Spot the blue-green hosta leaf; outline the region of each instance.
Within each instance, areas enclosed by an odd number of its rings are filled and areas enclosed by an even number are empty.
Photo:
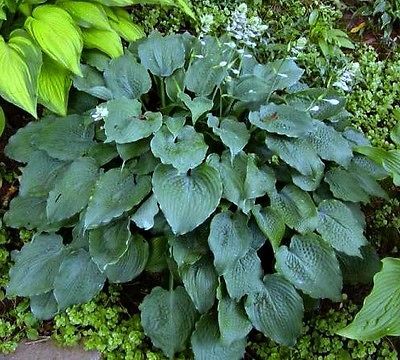
[[[247,218],[239,212],[234,214],[229,211],[215,215],[213,218],[210,225],[210,233],[208,239],[209,246],[214,256],[214,264],[219,274],[221,275],[225,273],[234,265],[236,261],[244,256],[251,247],[252,234],[247,225]]]
[[[149,257],[149,245],[141,235],[135,234],[130,239],[127,250],[115,264],[111,264],[106,267],[105,273],[109,281],[113,283],[123,283],[131,281],[143,272]]]
[[[157,76],[164,77],[170,76],[176,70],[183,67],[185,63],[185,49],[184,44],[180,37],[176,35],[169,35],[164,37],[159,34],[152,34],[148,39],[139,45],[138,52],[141,64],[153,74]]]
[[[104,100],[108,100],[113,98],[113,93],[106,86],[105,80],[100,72],[94,68],[88,65],[82,64],[81,67],[82,72],[82,76],[78,76],[74,77],[73,82],[74,87],[80,91],[82,91],[100,99]]]
[[[161,349],[168,357],[172,359],[176,353],[185,349],[187,341],[194,327],[196,316],[196,311],[190,298],[183,287],[178,286],[175,290],[168,291],[158,287],[153,288],[150,294],[146,296],[140,306],[141,316],[141,321],[145,334],[149,336],[154,346]]]
[[[139,204],[151,190],[151,182],[148,176],[135,176],[129,171],[116,168],[110,170],[101,176],[97,182],[92,196],[91,196],[85,217],[85,228],[91,229],[110,222],[111,220],[120,216],[125,212],[130,210],[134,206]]]
[[[124,162],[128,161],[129,160],[140,156],[144,154],[150,150],[150,146],[149,141],[148,139],[142,139],[132,143],[120,144],[116,144],[117,150],[119,155]]]
[[[57,5],[69,13],[69,14],[73,19],[80,27],[87,28],[92,28],[105,30],[110,29],[110,27],[107,16],[102,7],[90,2],[83,1],[65,0],[60,0],[62,1],[57,1]]]
[[[30,297],[30,307],[33,314],[37,319],[42,320],[50,320],[56,315],[58,311],[58,307],[57,302],[52,291],[47,292],[47,293],[34,296]]]
[[[400,122],[397,123],[397,124],[392,130],[390,134],[390,137],[393,142],[399,146],[400,146]],[[399,120],[398,116],[397,119]],[[400,114],[400,113],[396,112],[399,114]]]
[[[47,196],[32,197],[30,196],[27,197],[17,196],[10,203],[9,210],[5,213],[4,218],[5,223],[9,226],[13,228],[25,228],[29,230],[42,227],[45,224],[47,224],[46,209],[47,200]],[[32,211],[33,208],[36,211]]]
[[[252,213],[260,229],[270,242],[275,252],[277,250],[285,233],[286,228],[284,220],[282,216],[276,211],[271,208],[273,207],[267,207],[263,209],[260,205],[255,205],[252,210]]]
[[[317,179],[324,170],[324,164],[320,159],[310,142],[304,139],[297,139],[267,135],[266,138],[266,144],[269,149],[275,153],[285,162],[290,166],[294,168],[303,175],[309,176],[315,179]]]
[[[272,169],[267,166],[263,166],[259,168],[256,163],[256,158],[254,154],[247,154],[247,169],[244,187],[246,199],[255,199],[263,196],[267,193],[269,194],[275,191],[275,186],[276,180],[275,175]]]
[[[361,256],[360,248],[368,243],[363,234],[364,229],[358,218],[353,213],[350,208],[340,201],[331,199],[333,200],[324,200],[319,204],[318,209],[319,220],[317,230],[321,235],[323,239],[329,243],[337,250],[351,256]]]
[[[67,114],[68,97],[72,82],[69,71],[61,66],[48,56],[44,56],[43,59],[43,66],[42,66],[38,82],[38,90],[39,102],[53,112],[63,116]]]
[[[288,227],[295,229],[301,233],[305,233],[313,231],[317,227],[318,223],[317,209],[309,194],[305,192],[293,185],[287,185],[278,193],[271,195],[271,208],[280,215]]]
[[[245,352],[246,342],[245,338],[237,340],[229,344],[224,343],[221,337],[218,325],[218,322],[216,318],[209,314],[204,314],[196,324],[196,328],[191,338],[192,349],[196,360],[238,360],[242,359]]]
[[[338,132],[334,128],[316,120],[312,122],[313,129],[307,138],[310,143],[311,143],[318,154],[322,159],[334,161],[342,166],[347,167],[349,164],[353,156],[352,149],[348,140],[347,140]]]
[[[256,103],[262,103],[267,99],[268,95],[268,91],[267,84],[261,79],[254,75],[249,74],[245,74],[236,79],[233,83],[231,94],[233,98],[237,99],[244,102],[249,103],[255,102]]]
[[[388,198],[385,192],[376,180],[370,176],[367,172],[360,169],[357,173],[355,172],[339,168],[333,168],[325,174],[325,180],[329,185],[330,189],[335,197],[342,200],[353,202],[361,202],[368,203],[371,195],[377,197]]]
[[[238,300],[245,296],[259,291],[263,287],[262,280],[263,271],[260,260],[255,249],[251,248],[243,257],[239,259],[225,272],[224,277],[226,284],[228,293],[231,298]]]
[[[75,74],[81,75],[80,64],[80,58],[83,46],[82,38],[79,29],[71,17],[66,11],[59,7],[54,5],[43,5],[37,7],[33,10],[32,15],[28,17],[25,23],[25,27],[28,32],[36,41],[45,53],[54,60]]]
[[[207,312],[213,307],[216,294],[216,290],[218,286],[218,278],[213,265],[212,261],[210,257],[204,257],[192,265],[185,265],[178,270],[185,288],[198,312],[202,314]]]
[[[119,156],[115,144],[113,144],[98,142],[100,143],[96,143],[87,151],[87,156],[92,158],[95,160],[99,167],[103,166],[107,164],[112,160]]]
[[[142,27],[134,23],[132,19],[130,14],[126,10],[119,8],[112,9],[114,16],[109,18],[109,23],[111,27],[114,31],[118,33],[118,35],[122,37],[125,41],[132,42],[144,37],[145,33]]]
[[[202,163],[205,158],[208,148],[204,140],[203,134],[197,133],[193,127],[186,124],[176,135],[173,135],[166,126],[163,127],[156,133],[151,141],[151,149],[154,155],[159,158],[163,164],[170,164],[181,173],[185,172],[196,167]]]
[[[89,252],[94,263],[96,263],[100,270],[103,271],[110,265],[117,263],[122,256],[124,255],[128,248],[128,244],[131,236],[129,229],[130,222],[128,218],[123,218],[114,222],[98,228],[94,229],[89,232]]]
[[[238,303],[227,296],[218,296],[218,319],[219,329],[221,336],[221,340],[224,344],[229,345],[237,341],[245,339],[253,327],[245,312],[242,304]]]
[[[138,63],[133,55],[129,54],[126,54],[110,61],[108,68],[104,71],[104,78],[107,86],[111,91],[115,100],[123,97],[135,99],[148,92],[151,87],[151,80],[147,71],[143,65]]]
[[[95,50],[86,50],[82,55],[82,61],[89,66],[94,68],[99,71],[104,72],[108,67],[111,58],[102,52]],[[83,64],[80,66],[84,66]]]
[[[283,104],[279,105],[272,103],[261,106],[260,111],[250,112],[249,119],[251,123],[259,128],[269,132],[296,138],[306,135],[312,128],[312,119],[308,112],[298,110],[291,106]]]
[[[254,327],[266,336],[283,345],[290,346],[294,345],[297,337],[301,334],[302,324],[302,320],[304,311],[302,299],[292,285],[278,274],[265,275],[263,287],[259,292],[250,294],[246,300],[245,306],[246,312]]]
[[[245,123],[240,122],[236,119],[232,118],[224,118],[220,119],[210,114],[207,122],[208,126],[212,128],[214,133],[220,137],[222,142],[229,148],[232,158],[242,151],[247,144],[250,138],[250,134],[246,127]]]
[[[54,234],[36,234],[31,241],[23,246],[20,252],[17,253],[14,266],[10,270],[10,279],[7,289],[7,296],[33,296],[43,294],[53,289],[53,284],[62,260],[64,248],[61,236]]]
[[[141,103],[135,99],[122,98],[109,101],[107,104],[108,115],[105,119],[105,125],[104,125],[108,143],[114,141],[119,144],[130,143],[148,137],[153,133],[159,130],[162,124],[162,117],[161,113],[146,112],[143,116],[141,113]]]
[[[18,30],[11,33],[8,43],[0,35],[0,78],[2,79],[0,83],[0,95],[8,101],[20,107],[31,114],[36,117],[37,91],[37,86],[40,70],[42,63],[42,55],[39,49],[29,36],[23,30]]]
[[[74,115],[68,115],[70,116],[57,118],[51,116],[41,120],[43,126],[33,135],[33,143],[39,149],[47,152],[52,157],[62,160],[73,160],[85,154],[94,144],[93,140],[94,132],[93,127],[86,125],[84,116]]]
[[[349,170],[355,173],[363,172],[368,174],[368,175],[376,180],[383,180],[388,176],[388,172],[383,168],[383,166],[366,157],[362,155],[355,154],[349,166]]]
[[[84,47],[90,49],[97,49],[103,52],[112,58],[117,58],[123,55],[123,46],[120,38],[118,34],[114,30],[110,29],[105,29],[90,28],[88,29],[82,29],[82,35]]]
[[[289,248],[285,246],[281,246],[276,254],[276,267],[279,272],[297,288],[314,298],[328,298],[334,301],[341,301],[342,280],[342,276],[337,258],[333,249],[320,236],[311,233],[306,235],[297,235],[293,236]]]
[[[90,301],[93,297],[99,293],[103,287],[104,283],[106,279],[104,274],[100,272],[99,268],[97,266],[92,260],[88,252],[82,249],[81,249],[64,256],[58,273],[55,278],[54,285],[54,295],[57,301],[59,309],[63,310],[72,305],[78,304]]]
[[[54,185],[54,181],[58,173],[63,170],[65,163],[56,159],[52,158],[42,151],[37,151],[32,154],[30,161],[23,170],[23,175],[20,181],[19,195],[23,197],[32,196],[43,196],[47,195]]]
[[[182,92],[184,90],[185,70],[182,68],[176,71],[170,76],[166,78],[165,79],[165,89],[166,93],[170,100],[171,100],[178,103],[180,99],[179,96]]]
[[[167,261],[170,257],[169,249],[167,239],[165,236],[158,236],[160,237],[155,237],[148,240],[149,248],[149,255],[145,270],[149,272],[155,273],[159,273],[168,268]]]
[[[76,160],[61,174],[56,178],[54,187],[50,192],[48,197],[46,210],[49,221],[56,222],[67,219],[78,213],[84,208],[85,208],[88,202],[99,173],[97,164],[93,158],[81,158]]]
[[[310,176],[304,175],[300,173],[296,170],[292,168],[291,173],[293,183],[301,189],[309,192],[314,191],[319,187],[324,176],[323,172],[319,173],[314,176]]]
[[[87,251],[89,251],[89,231],[87,231],[84,227],[84,218],[83,213],[81,213],[78,221],[72,230],[72,240],[70,244],[68,245],[68,249],[75,250],[82,248]]]
[[[215,210],[219,204],[222,193],[222,186],[220,177],[217,170],[207,164],[203,164],[196,168],[191,170],[189,174],[181,174],[171,166],[163,165],[159,164],[154,172],[152,181],[153,185],[153,191],[157,199],[161,209],[167,221],[175,234],[184,234],[193,230],[205,221]]]
[[[151,229],[154,225],[154,217],[158,214],[159,210],[157,200],[153,194],[139,207],[131,217],[131,220],[135,223],[137,227],[147,230]]]
[[[400,324],[398,320],[400,313],[400,285],[399,281],[400,275],[400,260],[395,258],[385,258],[383,261],[383,267],[381,271],[374,276],[374,286],[371,293],[367,297],[362,308],[351,324],[337,332],[341,336],[364,341],[368,341],[377,340],[385,336],[400,336]]]
[[[192,122],[194,126],[195,124],[200,117],[205,113],[209,111],[213,108],[213,102],[212,100],[205,97],[196,97],[192,100],[189,95],[186,94],[182,92],[181,91],[178,95],[179,99],[183,101],[183,102],[190,111],[192,116]]]

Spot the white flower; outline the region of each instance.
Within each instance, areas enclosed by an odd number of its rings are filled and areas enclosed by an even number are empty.
[[[320,109],[319,106],[316,105],[314,106],[309,110],[315,112],[319,110]]]
[[[330,103],[332,105],[338,105],[339,103],[340,102],[336,99],[323,99],[323,101]]]
[[[109,115],[109,112],[106,106],[106,104],[101,104],[97,106],[96,106],[95,110],[92,112],[91,116],[93,120],[94,121],[98,121],[102,120]]]
[[[225,61],[221,61],[219,64],[220,67],[225,67],[228,63]]]

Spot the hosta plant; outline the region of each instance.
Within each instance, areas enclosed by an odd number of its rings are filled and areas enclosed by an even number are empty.
[[[377,257],[364,235],[365,221],[359,205],[376,196],[387,197],[378,182],[387,176],[384,168],[352,150],[354,146],[369,144],[362,134],[348,127],[343,99],[331,90],[309,88],[301,80],[303,72],[291,59],[261,64],[246,50],[227,38],[204,37],[200,40],[187,34],[163,36],[156,33],[130,45],[124,55],[105,63],[83,67],[84,78],[75,78],[75,86],[99,99],[95,109],[61,118],[51,116],[29,124],[10,139],[5,153],[10,157],[25,164],[19,194],[11,203],[4,219],[9,226],[35,230],[33,240],[16,253],[7,294],[30,297],[32,310],[36,316],[46,319],[73,304],[87,301],[100,291],[106,281],[114,283],[131,281],[144,271],[163,273],[162,281],[145,297],[140,307],[143,328],[155,345],[171,358],[189,344],[197,359],[240,359],[244,352],[247,335],[253,327],[281,344],[293,345],[301,330],[305,296],[340,301],[343,282],[368,281],[379,268]]]
[[[83,49],[91,49],[85,61],[90,62],[101,55],[93,53],[93,49],[108,57],[114,58],[123,55],[123,45],[122,40],[133,41],[141,38],[144,34],[140,25],[134,24],[127,10],[121,7],[139,3],[146,3],[150,1],[124,0],[99,0],[93,1],[71,0],[0,0],[0,96],[36,116],[38,102],[57,114],[66,115],[68,96],[71,85],[71,75],[81,75],[80,61]],[[172,3],[168,0],[153,0],[153,4],[180,6],[190,16],[195,17],[186,0],[182,0]]]

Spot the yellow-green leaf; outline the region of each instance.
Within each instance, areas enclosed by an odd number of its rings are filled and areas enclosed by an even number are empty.
[[[5,126],[5,122],[6,120],[4,112],[2,108],[0,106],[0,136],[1,136],[4,130]]]
[[[89,29],[82,29],[83,39],[85,48],[92,49],[97,49],[102,51],[108,55],[112,58],[116,58],[123,55],[123,48],[121,40],[118,34],[113,30],[101,30],[93,28]]]
[[[110,17],[109,21],[112,28],[115,31],[125,40],[131,42],[135,41],[145,36],[144,30],[140,26],[133,23],[132,19],[127,11],[123,9],[119,8],[115,8],[113,11],[115,17]]]
[[[43,66],[39,78],[38,90],[39,102],[50,110],[60,115],[65,116],[67,112],[68,97],[70,88],[72,84],[72,82],[69,71],[47,56],[45,55],[43,59]]]
[[[12,33],[8,44],[0,35],[0,95],[6,100],[20,107],[36,117],[37,91],[37,83],[40,70],[42,63],[42,55],[39,49],[25,31],[21,30],[17,30]]]
[[[88,2],[80,1],[76,1],[62,0],[57,2],[57,5],[67,11],[79,26],[86,28],[90,28],[92,27],[105,30],[110,29],[110,25],[106,14],[102,7],[96,4]]]
[[[83,44],[81,33],[79,29],[70,15],[66,11],[55,5],[43,5],[34,9],[32,16],[28,17],[25,23],[25,27],[30,34],[37,42],[43,51],[50,57],[69,70],[78,75],[81,75],[80,64],[80,60]]]

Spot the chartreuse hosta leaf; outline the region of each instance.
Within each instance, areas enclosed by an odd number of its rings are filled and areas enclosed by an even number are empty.
[[[24,245],[20,252],[15,256],[15,265],[10,271],[10,281],[7,288],[7,294],[10,296],[33,296],[45,293],[53,289],[53,285],[61,263],[64,257],[63,254],[64,249],[61,236],[55,234],[51,235],[42,234],[40,235],[35,235],[30,243]]]
[[[229,344],[223,342],[216,317],[209,314],[204,314],[196,324],[196,327],[191,339],[191,343],[195,358],[199,360],[237,360],[242,359],[246,345],[246,339],[244,338],[234,341]]]
[[[335,249],[351,256],[361,256],[360,248],[368,243],[363,234],[363,225],[353,213],[350,208],[340,201],[332,199],[333,200],[325,200],[320,203],[318,207],[318,218],[319,216],[317,230],[321,235],[323,239],[329,243]]]
[[[142,326],[146,335],[150,337],[154,346],[163,350],[166,355],[172,359],[176,353],[185,349],[188,340],[193,330],[196,318],[196,311],[190,298],[183,287],[178,286],[175,290],[168,291],[156,286],[145,298],[140,306]]]
[[[23,30],[18,30],[11,33],[8,43],[0,35],[0,75],[1,79],[0,86],[0,95],[6,100],[20,107],[31,114],[36,117],[37,91],[37,87],[39,75],[42,64],[42,55],[39,49],[29,36]]]
[[[0,136],[2,135],[5,128],[6,119],[5,116],[3,109],[0,106]]]
[[[276,254],[276,268],[281,273],[296,287],[304,292],[314,298],[328,298],[338,302],[341,299],[342,277],[338,261],[332,248],[319,236],[315,234],[309,234],[305,235],[295,235],[292,239],[289,248],[285,246],[281,246]]]
[[[34,9],[31,16],[26,19],[25,28],[36,41],[44,52],[50,57],[58,63],[75,74],[80,75],[81,73],[79,62],[83,46],[83,43],[80,31],[71,16],[66,11],[59,7],[54,5],[42,5]]]
[[[263,282],[263,287],[257,292],[250,294],[247,298],[245,304],[246,312],[254,327],[265,335],[282,345],[293,346],[301,332],[304,309],[302,300],[300,296],[289,282],[276,273],[272,275],[266,275]]]
[[[85,227],[89,229],[98,227],[100,225],[109,223],[111,220],[120,216],[125,212],[130,210],[134,206],[139,204],[151,190],[151,184],[150,177],[146,176],[135,176],[127,170],[123,170],[115,168],[108,171],[101,176],[97,182],[87,208],[85,216]]]
[[[399,281],[400,277],[400,260],[395,258],[386,258],[382,260],[383,266],[382,270],[375,275],[374,280],[374,286],[371,293],[366,298],[362,308],[351,324],[337,332],[339,335],[354,339],[366,341],[377,340],[385,336],[400,336],[400,330],[399,318],[400,308],[400,285]]]
[[[118,34],[114,30],[110,29],[107,30],[94,28],[90,28],[88,29],[82,29],[82,36],[84,47],[90,49],[96,49],[100,50],[112,58],[116,58],[123,55],[123,48],[121,40]]]
[[[72,84],[69,71],[60,65],[56,61],[45,55],[43,58],[43,66],[42,66],[38,82],[38,90],[39,102],[50,110],[60,115],[66,116],[67,112],[67,108],[69,91]]]
[[[151,148],[154,155],[159,158],[163,164],[170,164],[181,173],[185,172],[196,167],[202,163],[205,158],[208,148],[204,140],[203,135],[195,131],[194,127],[186,125],[175,135],[171,133],[166,126],[163,126],[154,136],[151,142]]]
[[[97,266],[92,260],[88,252],[82,249],[79,249],[64,256],[58,272],[56,275],[54,282],[54,295],[57,301],[60,310],[63,310],[72,305],[86,302],[92,299],[102,289],[106,279],[104,274],[100,272],[99,268]]]
[[[144,29],[143,31],[142,27],[134,23],[130,14],[126,10],[119,8],[112,9],[114,16],[109,18],[109,23],[112,29],[120,36],[125,40],[131,42],[139,39],[145,36]]]
[[[207,164],[203,164],[192,170],[187,174],[181,174],[171,166],[161,164],[155,169],[152,180],[153,190],[162,211],[165,217],[175,234],[184,234],[191,231],[201,224],[214,212],[218,205],[222,194],[222,184],[217,170]]]

